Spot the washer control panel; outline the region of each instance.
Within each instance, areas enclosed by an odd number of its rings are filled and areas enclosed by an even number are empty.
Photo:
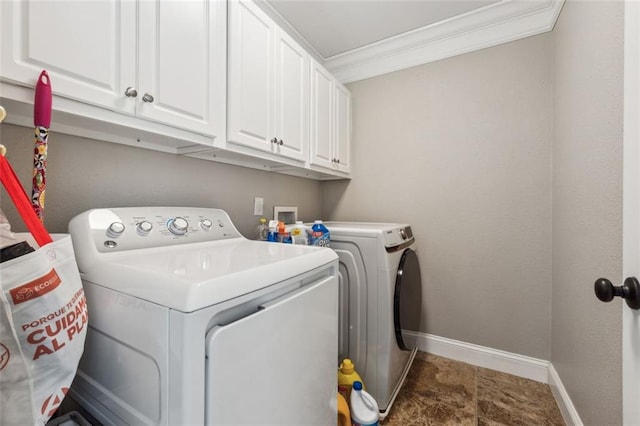
[[[104,253],[146,248],[169,246],[179,244],[216,241],[243,237],[234,226],[226,212],[219,209],[178,207],[128,207],[124,208],[96,209],[85,212],[73,218],[68,227],[74,240],[88,237],[98,252]]]

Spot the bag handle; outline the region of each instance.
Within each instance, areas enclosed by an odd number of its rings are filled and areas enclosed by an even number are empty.
[[[7,191],[14,204],[25,224],[39,246],[41,247],[53,241],[51,237],[45,228],[40,219],[36,214],[26,193],[9,162],[5,157],[0,155],[0,180]]]

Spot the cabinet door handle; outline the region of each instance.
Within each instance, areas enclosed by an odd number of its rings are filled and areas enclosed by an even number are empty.
[[[275,138],[272,138],[270,142],[273,144],[278,144],[278,142],[277,138],[273,137]]]
[[[132,87],[128,87],[124,92],[125,96],[129,97],[133,97],[133,98],[137,97],[137,91],[136,89]]]
[[[280,139],[278,143],[281,147],[283,144],[284,144],[282,139]]]
[[[338,163],[340,163],[340,159],[338,159],[340,158],[336,159],[336,163],[340,164]]]
[[[153,103],[154,101],[154,97],[151,95],[147,93],[145,93],[142,98],[143,102],[149,103]]]

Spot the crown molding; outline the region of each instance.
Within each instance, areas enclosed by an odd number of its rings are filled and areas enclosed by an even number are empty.
[[[465,14],[461,15],[325,59],[324,66],[340,81],[345,84],[466,53],[547,32],[552,30],[565,0],[503,0],[498,2]]]

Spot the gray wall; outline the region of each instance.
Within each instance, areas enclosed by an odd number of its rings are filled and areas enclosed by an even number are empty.
[[[544,359],[550,359],[551,225],[551,153],[553,101],[551,35],[547,34],[350,84],[353,100],[353,180],[349,182],[323,182],[323,217],[334,220],[397,221],[411,223],[417,239],[424,284],[424,317],[421,331],[445,337]]]
[[[259,217],[253,215],[253,197],[258,196],[264,197],[266,217],[272,217],[274,205],[297,206],[299,219],[310,221],[321,217],[321,184],[316,181],[223,164],[55,133],[55,116],[49,142],[49,149],[45,211],[45,224],[50,232],[66,232],[69,220],[75,215],[90,208],[124,206],[167,205],[223,208],[227,211],[241,233],[252,239]],[[8,157],[26,189],[30,194],[33,142],[33,129],[3,124],[0,128],[0,142],[8,147]],[[4,204],[11,201],[2,189],[2,208],[10,219],[13,230],[24,230],[22,223],[14,214],[14,210]]]
[[[621,349],[621,302],[602,304],[593,296],[592,282],[601,275],[622,283],[622,152],[623,2],[567,2],[552,33],[351,84],[354,104],[354,171],[352,182],[323,182],[323,217],[338,220],[400,221],[412,223],[418,240],[425,288],[423,332],[551,360],[583,422],[589,425],[620,424],[622,392]]]
[[[605,304],[598,301],[593,294],[593,282],[602,275],[620,285],[622,281],[622,174],[623,106],[623,18],[624,6],[622,2],[580,2],[569,1],[565,5],[554,30],[555,60],[555,111],[553,165],[553,281],[552,304],[552,362],[585,424],[590,425],[622,424],[621,320],[621,301]]]

